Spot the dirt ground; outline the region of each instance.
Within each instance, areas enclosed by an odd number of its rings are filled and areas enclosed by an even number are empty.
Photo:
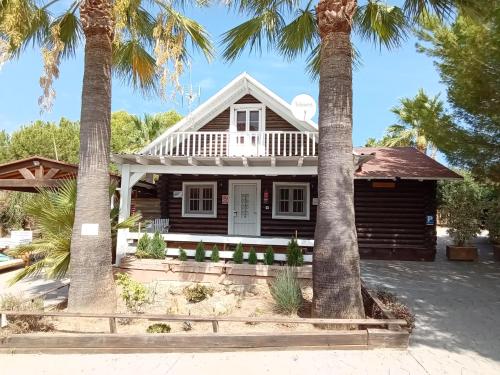
[[[141,313],[204,316],[247,317],[272,317],[283,318],[288,316],[276,312],[268,284],[250,285],[241,285],[205,283],[201,284],[211,289],[213,294],[202,301],[195,303],[188,302],[184,293],[184,289],[196,283],[173,281],[163,281],[145,284],[148,290],[148,303],[141,308]],[[171,328],[171,333],[207,333],[213,330],[211,322],[177,321],[179,322],[117,319],[117,332],[132,334],[146,333],[148,326],[157,323],[167,323]],[[62,333],[109,333],[109,323],[107,319],[89,318],[45,318],[47,323],[53,324],[54,330],[47,333],[42,332],[39,334]],[[241,322],[219,322],[219,332],[223,333],[266,332],[275,332],[312,331],[317,329],[309,324],[284,324],[264,323],[252,324]],[[312,298],[312,289],[309,282],[304,281],[302,287],[304,303],[297,316],[310,316],[309,311]],[[120,295],[121,291],[118,287],[118,312],[125,313],[129,312]]]

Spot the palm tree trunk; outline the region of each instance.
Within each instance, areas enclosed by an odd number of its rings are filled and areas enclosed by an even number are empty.
[[[110,312],[116,310],[116,294],[111,263],[111,239],[109,185],[110,126],[111,114],[111,72],[113,27],[110,0],[86,0],[81,7],[80,13],[86,38],[80,126],[80,160],[77,181],[77,198],[71,246],[70,271],[70,284],[68,306],[72,311],[81,311]],[[98,233],[84,233],[89,227],[89,223]]]
[[[313,265],[313,316],[318,317],[345,318],[365,317],[361,293],[360,271],[354,208],[354,165],[352,151],[352,47],[350,39],[350,25],[357,2],[353,0],[321,0],[317,8],[317,14],[321,40],[320,86],[319,95],[319,142],[318,183],[319,203],[316,223]]]

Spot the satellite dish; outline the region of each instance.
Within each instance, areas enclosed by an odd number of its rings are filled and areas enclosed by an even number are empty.
[[[303,121],[307,121],[312,119],[316,112],[316,104],[314,99],[310,96],[306,94],[300,94],[293,99],[291,104],[292,110],[293,115],[299,120]]]

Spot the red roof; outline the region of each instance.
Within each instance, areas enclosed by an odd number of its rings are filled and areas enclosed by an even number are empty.
[[[434,180],[447,179],[461,179],[461,176],[415,148],[411,147],[398,147],[394,148],[372,147],[355,148],[355,152],[363,155],[375,153],[375,158],[367,161],[361,167],[354,175],[358,178],[392,178],[415,179],[430,179]]]

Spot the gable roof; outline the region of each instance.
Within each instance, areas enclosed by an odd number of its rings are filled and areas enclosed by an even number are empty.
[[[441,180],[450,179],[462,179],[461,176],[415,148],[411,147],[397,147],[393,148],[375,147],[367,147],[363,148],[355,148],[356,152],[361,155],[365,155],[375,153],[375,157],[363,163],[360,169],[355,173],[355,177],[367,179],[372,178],[390,178],[413,179]]]
[[[288,122],[299,130],[304,131],[317,131],[317,126],[312,120],[305,121],[297,119],[292,113],[291,105],[248,74],[245,72],[238,76],[232,81],[176,124],[169,128],[161,135],[148,145],[143,148],[139,153],[144,154],[166,138],[172,133],[186,131],[196,131],[240,99],[242,97],[248,94],[253,96]]]

